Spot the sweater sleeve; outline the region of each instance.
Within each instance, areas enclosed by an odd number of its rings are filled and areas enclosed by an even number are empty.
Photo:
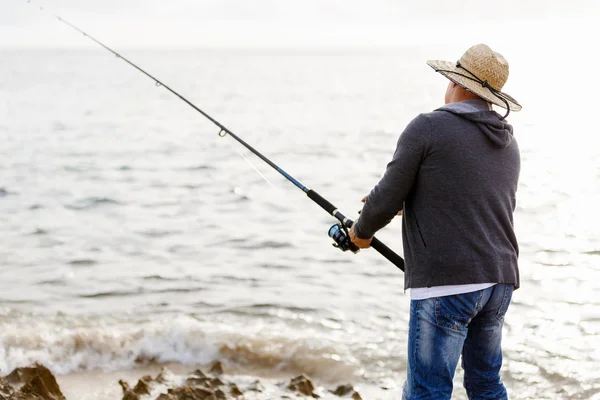
[[[392,159],[388,164],[384,176],[368,195],[362,209],[360,216],[353,226],[354,231],[359,238],[372,238],[376,232],[386,226],[403,207],[404,201],[414,184],[421,164],[426,154],[431,134],[431,126],[428,116],[421,114],[408,124],[400,136]]]

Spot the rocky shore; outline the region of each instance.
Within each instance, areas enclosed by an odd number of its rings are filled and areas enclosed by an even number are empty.
[[[66,400],[60,389],[54,376],[48,369],[41,365],[36,365],[26,368],[18,368],[5,377],[0,377],[0,400]]]
[[[265,386],[258,380],[249,381],[242,379],[236,380],[234,376],[225,375],[222,364],[216,361],[205,372],[200,369],[195,370],[186,376],[175,375],[164,367],[156,377],[144,376],[133,386],[122,380],[118,382],[122,389],[122,400],[225,400],[232,399],[239,400],[248,399],[271,398],[266,392]],[[36,364],[31,367],[23,368],[18,368],[5,377],[0,377],[0,400],[67,400],[61,391],[56,379],[52,373],[44,366]],[[316,388],[310,378],[305,375],[301,375],[286,381],[281,381],[276,384],[279,389],[277,397],[282,398],[320,398],[324,396],[337,396],[355,400],[362,398],[352,385],[343,385],[331,390]]]

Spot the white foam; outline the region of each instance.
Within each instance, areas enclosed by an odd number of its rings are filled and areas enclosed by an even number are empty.
[[[4,322],[0,336],[0,373],[5,374],[16,368],[30,365],[36,362],[43,364],[57,374],[67,374],[84,371],[112,371],[132,369],[149,362],[189,364],[207,364],[216,359],[252,371],[257,369],[288,372],[305,372],[314,376],[334,380],[355,377],[358,368],[351,358],[340,356],[334,344],[317,337],[294,338],[277,329],[259,328],[243,330],[237,327],[220,324],[203,323],[191,317],[179,316],[137,323],[120,322],[102,320],[68,321],[59,319],[38,321],[31,317],[23,317]]]

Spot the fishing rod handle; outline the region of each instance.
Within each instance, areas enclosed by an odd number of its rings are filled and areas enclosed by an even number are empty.
[[[377,251],[392,263],[397,266],[400,270],[405,271],[404,260],[396,253],[388,247],[385,244],[375,237],[373,237],[371,243],[371,247]]]
[[[316,192],[311,189],[306,192],[307,196],[321,207],[330,214],[333,214],[337,210],[336,207]]]

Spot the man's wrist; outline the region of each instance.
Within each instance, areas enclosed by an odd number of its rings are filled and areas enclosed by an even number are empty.
[[[371,239],[373,235],[368,235],[364,230],[361,223],[360,218],[353,224],[353,228],[354,232],[359,239]]]

